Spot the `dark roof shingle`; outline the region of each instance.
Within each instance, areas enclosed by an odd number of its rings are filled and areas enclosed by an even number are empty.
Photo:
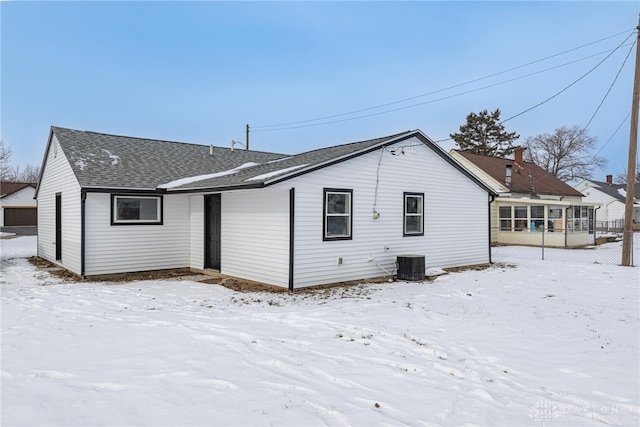
[[[211,189],[260,185],[295,172],[299,173],[337,159],[343,158],[416,131],[408,131],[380,138],[319,149],[291,156],[283,154],[225,148],[97,133],[56,127],[52,127],[52,131],[66,156],[82,188],[92,188],[155,189],[161,186],[169,191],[195,189]],[[230,173],[231,169],[239,169]]]
[[[31,187],[36,188],[37,184],[35,183],[8,182],[0,182],[0,197],[4,197],[12,194],[27,187]]]
[[[459,154],[492,177],[494,179],[501,183],[505,183],[506,165],[512,165],[512,176],[510,190],[514,192],[529,194],[567,196],[574,196],[581,197],[584,195],[572,187],[533,163],[525,162],[521,165],[517,165],[514,160],[487,156],[456,150]]]
[[[626,184],[608,184],[607,182],[588,180],[592,183],[598,186],[600,191],[618,200],[623,203],[625,203],[626,199],[618,190],[624,190],[626,193]],[[636,183],[635,188],[635,199],[638,200],[640,199],[640,184]]]

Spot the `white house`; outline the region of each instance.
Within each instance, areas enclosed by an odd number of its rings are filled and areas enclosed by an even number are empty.
[[[583,201],[583,194],[535,164],[523,161],[523,148],[516,148],[513,159],[491,157],[454,150],[450,151],[451,156],[475,176],[499,195],[491,206],[491,241],[495,244],[509,244],[535,246],[578,247],[594,243],[594,222],[599,204]]]
[[[490,263],[489,204],[495,193],[470,174],[419,130],[316,150],[292,156],[280,154],[126,137],[51,127],[36,195],[38,202],[38,255],[83,276],[173,268],[212,269],[228,275],[292,289],[310,286],[384,276],[394,271],[398,254],[424,254],[427,266],[452,267]]]
[[[598,228],[606,230],[622,230],[624,225],[624,218],[626,198],[626,184],[613,184],[612,175],[606,175],[606,182],[591,180],[585,180],[574,186],[578,191],[582,192],[585,196],[584,200],[589,202],[602,204],[602,208],[598,210]],[[633,217],[634,229],[640,229],[640,185],[636,185],[633,210]]]
[[[36,187],[36,183],[14,183],[2,182],[0,185],[0,227],[27,226],[33,226],[37,225],[37,206],[34,197]]]

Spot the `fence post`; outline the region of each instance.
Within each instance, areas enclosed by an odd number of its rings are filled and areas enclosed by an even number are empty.
[[[543,224],[542,229],[542,260],[544,260],[544,254],[545,240],[544,242],[545,228]]]

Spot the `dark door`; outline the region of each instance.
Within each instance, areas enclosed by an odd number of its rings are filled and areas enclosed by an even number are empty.
[[[205,268],[215,269],[220,270],[221,252],[221,199],[220,194],[205,196]]]
[[[60,261],[62,257],[62,233],[61,226],[62,222],[61,213],[61,193],[57,193],[55,196],[55,247],[56,252],[55,259]]]

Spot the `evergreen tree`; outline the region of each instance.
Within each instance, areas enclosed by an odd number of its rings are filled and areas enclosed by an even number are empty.
[[[515,147],[513,143],[520,136],[514,132],[506,132],[504,125],[499,123],[501,110],[497,109],[493,112],[489,112],[485,109],[478,114],[471,112],[466,118],[467,123],[459,127],[460,133],[449,134],[461,151],[495,157],[506,157],[512,154]]]

